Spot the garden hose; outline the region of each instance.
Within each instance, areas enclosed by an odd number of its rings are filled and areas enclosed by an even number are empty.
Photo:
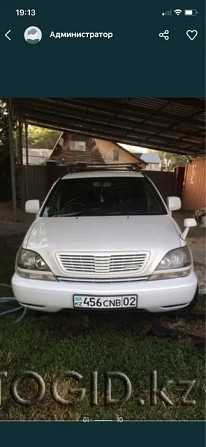
[[[0,317],[6,315],[12,314],[17,312],[23,309],[23,311],[19,318],[16,321],[15,319],[15,323],[20,322],[24,317],[27,311],[27,309],[26,308],[22,308],[22,306],[19,306],[14,308],[0,312]],[[2,296],[1,298],[0,296],[0,304],[5,304],[13,301],[14,302],[16,301],[14,297],[6,297]],[[0,283],[0,286],[11,288],[11,286],[6,284]]]

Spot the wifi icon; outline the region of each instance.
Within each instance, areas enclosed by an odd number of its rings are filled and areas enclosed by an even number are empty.
[[[182,12],[182,10],[180,9],[175,9],[174,12],[178,17]]]

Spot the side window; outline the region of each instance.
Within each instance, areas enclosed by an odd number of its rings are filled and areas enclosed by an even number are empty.
[[[86,142],[84,141],[78,141],[70,140],[69,146],[71,151],[86,151]]]
[[[113,151],[113,161],[118,161],[119,159],[119,151],[120,150],[116,149],[114,150]]]

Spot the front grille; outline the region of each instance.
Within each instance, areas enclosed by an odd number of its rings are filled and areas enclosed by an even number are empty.
[[[148,276],[139,276],[138,277],[134,277],[114,278],[96,278],[68,277],[57,277],[58,280],[62,282],[76,282],[99,283],[103,284],[108,283],[134,282],[139,281],[146,281],[148,278]]]
[[[77,276],[103,278],[111,277],[111,278],[123,276],[124,277],[130,275],[134,276],[143,270],[149,258],[149,252],[145,252],[105,254],[80,254],[63,252],[65,253],[57,253],[57,257],[61,267],[63,270],[73,276]]]

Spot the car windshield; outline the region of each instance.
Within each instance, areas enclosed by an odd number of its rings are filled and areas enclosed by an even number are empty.
[[[167,212],[163,202],[157,193],[155,189],[148,179],[144,177],[131,177],[121,176],[119,177],[104,177],[82,178],[61,179],[52,190],[41,212],[41,216],[46,217],[86,216],[105,215],[157,215],[166,214]]]

